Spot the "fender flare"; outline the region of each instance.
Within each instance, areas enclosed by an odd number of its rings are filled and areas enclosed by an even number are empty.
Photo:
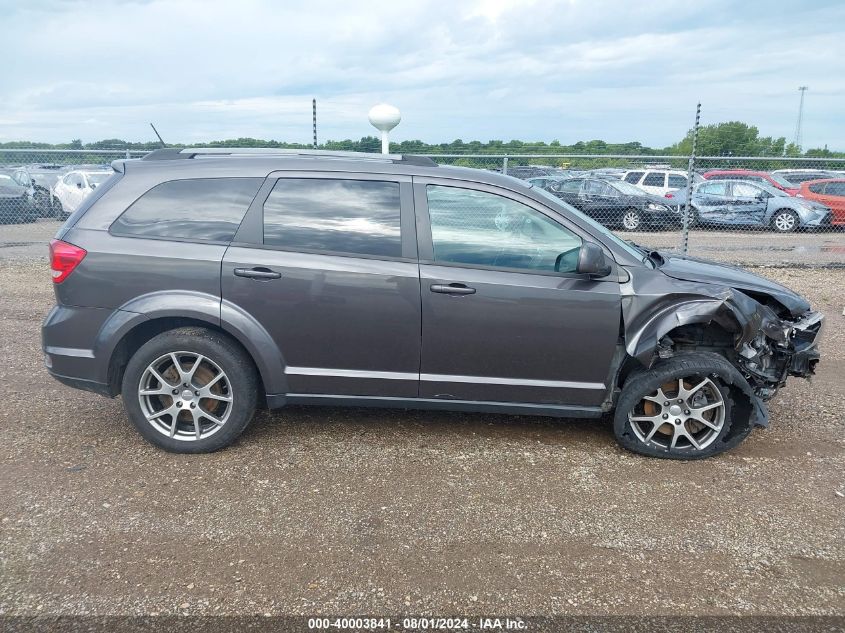
[[[114,353],[119,343],[133,330],[144,323],[163,318],[185,318],[207,323],[212,326],[224,330],[242,345],[255,363],[267,393],[272,394],[285,394],[287,389],[283,360],[273,339],[262,325],[236,305],[222,301],[219,297],[205,293],[186,291],[161,291],[138,296],[119,307],[105,322],[98,333],[93,350],[96,358],[108,359],[108,362],[99,363],[99,381],[109,383],[109,371]]]

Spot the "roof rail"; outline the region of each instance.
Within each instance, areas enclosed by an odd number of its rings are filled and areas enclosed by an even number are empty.
[[[371,153],[343,151],[273,148],[239,148],[229,147],[195,148],[188,148],[164,148],[155,150],[144,156],[141,160],[171,160],[192,159],[198,156],[284,156],[292,157],[367,160],[409,164],[425,166],[438,166],[431,158],[423,156]]]

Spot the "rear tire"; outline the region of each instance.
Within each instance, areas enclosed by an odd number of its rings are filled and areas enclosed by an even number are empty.
[[[732,389],[728,382],[740,378],[736,369],[723,357],[715,353],[693,352],[659,362],[650,369],[637,372],[628,377],[623,387],[614,416],[614,433],[619,444],[630,451],[653,457],[682,460],[694,460],[712,456],[734,447],[750,433],[752,426],[749,420],[733,416],[748,416],[747,409],[735,406]]]
[[[130,359],[123,376],[122,391],[124,406],[130,420],[142,436],[153,444],[169,452],[182,453],[206,453],[216,451],[233,443],[247,427],[253,416],[257,404],[258,380],[252,360],[238,345],[222,334],[201,328],[181,328],[157,335],[142,346]]]

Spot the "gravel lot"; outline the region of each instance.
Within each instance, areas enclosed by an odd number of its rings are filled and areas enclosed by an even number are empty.
[[[761,272],[799,290],[828,315],[820,372],[813,382],[793,381],[771,405],[772,428],[757,431],[735,451],[703,462],[681,463],[642,458],[617,449],[607,421],[556,421],[541,418],[397,411],[294,408],[260,414],[235,447],[212,455],[189,457],[165,454],[144,443],[124,419],[121,403],[62,387],[42,369],[39,326],[53,300],[42,244],[13,246],[8,243],[44,241],[56,230],[53,223],[42,222],[17,238],[10,227],[0,227],[0,353],[0,387],[5,397],[0,413],[0,614],[456,614],[696,614],[828,615],[845,613],[845,270],[766,269]]]

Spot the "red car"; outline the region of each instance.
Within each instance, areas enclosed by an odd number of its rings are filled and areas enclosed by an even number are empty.
[[[832,222],[835,225],[845,225],[845,179],[837,178],[839,179],[822,179],[802,182],[799,196],[815,201],[830,207],[833,215]]]
[[[794,196],[798,194],[800,190],[797,186],[789,182],[780,175],[766,172],[740,169],[733,170],[711,170],[702,174],[703,178],[715,180],[745,180],[755,182],[763,182],[785,192],[790,196]]]

